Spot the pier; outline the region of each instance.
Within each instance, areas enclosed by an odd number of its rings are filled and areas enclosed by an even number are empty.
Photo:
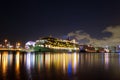
[[[17,51],[24,52],[28,52],[24,49],[18,48],[0,48],[0,51]]]

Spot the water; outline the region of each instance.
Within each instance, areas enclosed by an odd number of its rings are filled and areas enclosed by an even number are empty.
[[[35,53],[29,53],[11,52],[0,52],[0,80],[99,80],[120,80],[120,54],[116,53],[80,53],[82,54],[76,53]]]

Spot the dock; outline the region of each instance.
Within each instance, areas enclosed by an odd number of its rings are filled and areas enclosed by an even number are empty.
[[[23,52],[27,52],[25,49],[17,48],[18,49],[14,48],[16,49],[12,48],[0,48],[0,51],[18,51]]]

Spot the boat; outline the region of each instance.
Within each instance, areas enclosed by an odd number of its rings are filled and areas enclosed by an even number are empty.
[[[80,45],[80,49],[79,47],[80,51],[80,53],[95,53],[96,51],[94,47],[90,45]]]
[[[79,44],[74,40],[76,39],[70,40],[65,39],[67,40],[65,40],[52,37],[42,37],[44,38],[40,38],[39,40],[36,40],[35,45],[33,48],[35,52],[75,52],[79,51]]]

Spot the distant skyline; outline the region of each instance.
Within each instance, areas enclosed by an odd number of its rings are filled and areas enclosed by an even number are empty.
[[[11,41],[20,41],[24,43],[26,42],[26,41],[39,39],[39,37],[52,35],[56,37],[61,37],[66,36],[72,32],[74,32],[84,30],[82,31],[84,32],[79,35],[83,34],[84,33],[89,34],[91,38],[98,39],[103,39],[104,37],[108,37],[112,36],[112,33],[110,32],[102,33],[102,31],[107,29],[108,27],[112,26],[111,30],[112,29],[114,29],[118,30],[120,26],[120,4],[119,6],[120,1],[111,0],[107,1],[103,0],[89,0],[79,1],[71,0],[73,1],[68,0],[62,1],[49,1],[51,0],[45,1],[31,1],[33,0],[25,1],[21,1],[23,0],[17,1],[11,1],[7,0],[9,1],[2,1],[0,4],[0,39],[1,41],[6,38],[7,38]],[[117,29],[116,27],[117,25]]]

